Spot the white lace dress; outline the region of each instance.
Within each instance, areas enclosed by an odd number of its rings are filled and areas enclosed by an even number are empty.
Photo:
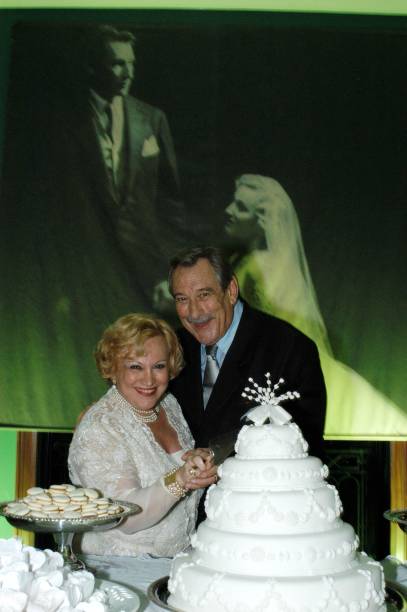
[[[128,518],[119,527],[103,532],[88,532],[82,536],[81,551],[88,554],[137,555],[148,553],[155,556],[170,557],[189,546],[190,536],[195,527],[197,507],[202,491],[193,491],[179,501],[163,486],[162,476],[174,467],[181,464],[180,456],[182,452],[168,454],[155,439],[149,427],[138,420],[131,407],[118,392],[115,387],[111,387],[105,395],[85,413],[74,434],[69,451],[68,465],[72,484],[99,489],[104,496],[134,502],[142,506],[142,513]],[[194,448],[194,441],[175,397],[168,393],[161,402],[169,422],[177,433],[181,448],[185,450]]]

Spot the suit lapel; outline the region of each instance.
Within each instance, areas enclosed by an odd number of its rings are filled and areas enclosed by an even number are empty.
[[[250,363],[251,358],[249,348],[253,332],[250,325],[248,309],[245,304],[241,320],[238,327],[233,341],[226,355],[207,405],[205,412],[208,418],[214,413],[219,413],[222,409],[223,405],[227,403],[230,397],[238,388],[243,386],[246,382],[244,377]]]
[[[124,192],[127,193],[132,190],[135,177],[140,173],[141,167],[143,145],[145,140],[150,134],[147,134],[147,126],[144,114],[142,110],[134,99],[128,98],[124,98],[124,113],[126,140],[128,168],[127,176],[127,180],[124,187]]]
[[[75,129],[76,134],[76,138],[83,153],[83,159],[86,160],[85,166],[90,175],[93,177],[93,182],[102,200],[106,202],[106,193],[111,203],[118,204],[116,194],[104,160],[91,115],[90,109],[87,109],[81,116],[80,120],[77,121]]]
[[[184,390],[182,404],[182,409],[192,430],[198,430],[204,417],[204,413],[202,393],[201,368],[200,351],[200,345],[189,333],[185,333],[183,343],[184,353],[186,365],[180,376],[183,380]]]

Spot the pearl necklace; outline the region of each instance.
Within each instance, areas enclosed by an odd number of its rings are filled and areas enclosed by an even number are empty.
[[[160,406],[155,407],[149,410],[141,410],[130,404],[131,408],[132,408],[134,413],[139,420],[144,423],[152,423],[156,421],[158,417],[160,410]]]
[[[141,410],[135,406],[134,406],[123,397],[117,389],[115,385],[113,385],[117,396],[118,401],[123,405],[131,408],[133,412],[137,419],[143,423],[151,423],[155,422],[158,418],[161,409],[160,405],[148,410]]]

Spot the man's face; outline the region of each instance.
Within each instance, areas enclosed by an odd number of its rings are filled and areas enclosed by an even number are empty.
[[[105,52],[100,59],[99,65],[93,69],[93,85],[96,91],[105,99],[110,100],[116,96],[124,96],[128,94],[134,75],[135,56],[131,43],[127,42],[108,42],[105,48]]]
[[[224,336],[233,319],[233,309],[238,296],[238,290],[237,281],[233,278],[226,290],[223,291],[213,268],[207,259],[200,258],[194,266],[188,267],[179,266],[173,273],[172,286],[177,313],[183,326],[203,345],[213,345]]]

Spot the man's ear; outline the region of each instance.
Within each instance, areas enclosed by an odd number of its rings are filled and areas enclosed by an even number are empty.
[[[234,305],[237,301],[239,294],[239,288],[237,278],[233,276],[228,286],[227,291],[230,300],[232,305]]]

